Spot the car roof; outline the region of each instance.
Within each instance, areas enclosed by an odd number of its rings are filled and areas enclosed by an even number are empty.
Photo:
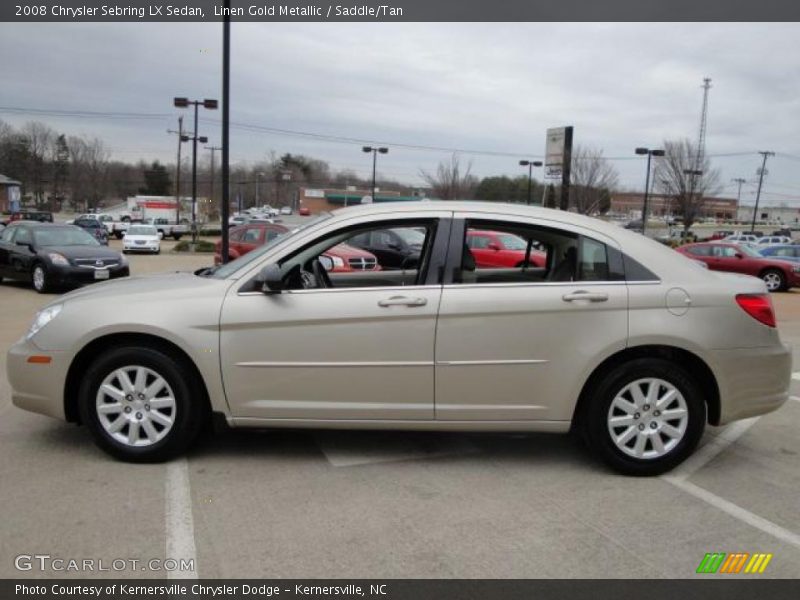
[[[23,225],[31,227],[40,228],[57,228],[72,227],[74,226],[69,224],[63,223],[55,223],[35,221],[25,220],[17,220],[9,223],[8,227],[15,227]]]

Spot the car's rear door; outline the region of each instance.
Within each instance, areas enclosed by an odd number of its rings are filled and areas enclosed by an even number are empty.
[[[626,347],[628,320],[628,293],[621,266],[622,261],[614,241],[600,234],[561,224],[514,216],[488,218],[482,214],[456,213],[436,333],[436,419],[464,421],[545,421],[562,422],[570,420],[580,387],[600,358]],[[471,258],[455,258],[467,252],[463,234],[472,228],[507,232],[550,244],[547,269],[475,269]],[[573,261],[573,276],[568,276],[568,268]]]

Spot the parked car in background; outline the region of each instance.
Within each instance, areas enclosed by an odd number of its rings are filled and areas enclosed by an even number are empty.
[[[269,223],[249,223],[231,230],[229,240],[229,259],[235,259],[246,254],[263,245],[270,245],[289,232],[287,228],[281,225]],[[341,243],[327,250],[325,255],[329,260],[328,265],[331,272],[375,271],[380,269],[377,258],[372,254],[344,243]],[[215,252],[214,263],[218,266],[221,262],[221,239],[215,243]]]
[[[800,245],[796,244],[788,244],[786,245],[777,245],[761,248],[758,250],[761,255],[768,258],[790,261],[791,262],[800,263]]]
[[[108,245],[108,230],[104,224],[97,219],[90,216],[81,216],[72,222],[73,225],[85,230],[89,233],[100,243],[104,245]]]
[[[752,234],[745,234],[740,233],[728,236],[721,241],[732,243],[749,243],[754,244],[758,242],[759,236]]]
[[[633,220],[628,222],[623,228],[634,231],[641,233],[643,230],[643,222],[640,218],[639,220]]]
[[[287,233],[289,229],[281,225],[270,223],[247,223],[230,229],[229,234],[229,249],[228,256],[229,260],[233,260],[253,250],[258,247],[269,243]],[[222,243],[220,239],[215,244],[215,255],[214,260],[215,264],[221,264],[221,254]]]
[[[763,248],[771,246],[792,244],[792,238],[788,236],[764,236],[760,238],[754,244],[759,248]]]
[[[7,211],[0,215],[0,224],[7,225],[12,222],[21,220],[39,222],[53,222],[53,214],[48,211],[39,211],[27,209],[16,211]]]
[[[719,242],[712,243],[708,242],[687,245],[679,247],[677,251],[688,256],[693,259],[705,262],[710,270],[731,272],[749,275],[761,278],[770,292],[785,291],[791,288],[800,286],[800,264],[793,264],[789,262],[765,257],[748,245]]]
[[[43,224],[22,221],[8,226],[0,235],[0,279],[4,278],[31,281],[36,292],[44,293],[58,288],[129,276],[128,260],[121,254],[102,245],[85,230],[73,225]]]
[[[307,207],[301,207],[297,213],[301,216],[310,216],[311,212],[309,208]]]
[[[134,252],[147,252],[156,254],[160,254],[160,246],[162,235],[153,225],[139,224],[133,224],[124,235],[122,240],[123,248],[123,253]]]
[[[230,227],[241,225],[245,223],[249,219],[248,215],[239,214],[235,214],[229,217],[228,223]]]
[[[282,206],[279,212],[280,215],[291,215],[292,213],[292,208],[289,206]]]
[[[735,235],[735,232],[731,230],[717,230],[719,231],[714,231],[707,241],[721,240],[729,237]]]
[[[514,234],[494,231],[470,230],[466,236],[466,243],[475,259],[477,268],[510,267],[521,267],[525,265],[528,245],[525,240]],[[544,267],[546,257],[545,253],[532,248],[527,264],[537,267]]]
[[[76,224],[75,222],[79,220],[90,219],[96,220],[103,224],[106,229],[108,234],[112,235],[118,239],[122,239],[125,232],[129,227],[131,219],[128,215],[118,218],[109,213],[85,213],[75,218],[71,223]]]
[[[381,230],[375,230],[354,236],[347,242],[351,245],[362,249],[377,257],[378,262],[382,269],[401,269],[416,268],[419,262],[421,250],[425,241],[426,234],[424,229],[403,227]]]
[[[335,211],[225,265],[192,273],[171,273],[100,286],[52,302],[37,314],[28,333],[11,347],[6,358],[12,401],[19,408],[82,424],[102,449],[121,460],[144,462],[167,460],[184,453],[219,413],[235,427],[340,428],[579,433],[594,455],[624,474],[657,475],[674,468],[693,453],[708,424],[719,426],[776,410],[789,400],[793,351],[781,341],[771,301],[762,280],[704,270],[656,242],[593,218],[566,212],[511,204],[447,201],[360,205]],[[334,273],[323,268],[330,251],[354,235],[397,228],[426,230],[418,269]],[[469,229],[507,232],[540,244],[547,256],[546,268],[477,269],[464,238]],[[547,459],[549,469],[559,468],[558,453],[530,461],[532,469]]]
[[[172,237],[175,241],[179,241],[181,237],[189,233],[189,228],[183,224],[176,224],[166,218],[146,218],[141,221],[141,224],[153,226],[161,236],[161,238],[168,237]]]

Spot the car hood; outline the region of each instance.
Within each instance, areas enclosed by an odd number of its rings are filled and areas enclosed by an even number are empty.
[[[64,300],[68,301],[90,299],[106,298],[110,300],[114,297],[118,297],[126,302],[134,301],[151,302],[160,302],[171,298],[188,297],[210,293],[213,288],[225,289],[232,283],[226,280],[197,276],[189,272],[167,272],[158,274],[135,277],[126,277],[94,284],[70,292],[61,297],[58,301]]]
[[[69,245],[65,246],[48,246],[41,248],[40,252],[55,252],[60,254],[69,259],[84,258],[119,258],[121,253],[104,246],[82,245]]]

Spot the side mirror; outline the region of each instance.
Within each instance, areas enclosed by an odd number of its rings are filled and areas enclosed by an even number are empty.
[[[284,288],[284,284],[282,275],[282,271],[279,265],[275,264],[269,264],[260,271],[258,279],[261,283],[261,291],[266,294],[271,294],[280,293]]]
[[[736,254],[735,252],[735,257],[739,259],[743,259],[744,257],[745,256],[741,253],[737,252]]]
[[[323,268],[328,272],[334,270],[334,262],[332,258],[328,256],[324,255],[319,255],[318,260]]]
[[[498,244],[491,242],[490,242],[487,247],[491,250],[498,251],[500,250],[500,248]]]

